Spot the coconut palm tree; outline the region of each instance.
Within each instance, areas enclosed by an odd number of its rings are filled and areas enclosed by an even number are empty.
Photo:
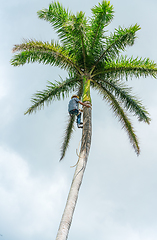
[[[114,32],[107,36],[105,29],[113,19],[114,15],[113,6],[108,2],[103,0],[101,4],[100,3],[92,8],[92,16],[87,19],[82,11],[75,15],[67,10],[58,2],[52,2],[49,6],[49,8],[38,11],[38,17],[47,21],[50,23],[58,35],[58,41],[45,42],[34,40],[26,40],[21,44],[14,45],[13,52],[19,52],[10,60],[13,67],[35,62],[57,66],[62,69],[67,70],[69,77],[64,80],[52,82],[47,86],[46,90],[37,92],[32,98],[32,106],[27,110],[25,114],[30,114],[43,107],[47,102],[48,104],[56,100],[63,99],[73,92],[85,103],[91,104],[90,88],[95,89],[111,108],[122,124],[136,153],[140,153],[139,143],[131,122],[128,116],[128,112],[131,112],[138,120],[150,124],[150,119],[149,114],[141,102],[136,96],[132,94],[132,89],[125,84],[128,78],[135,78],[151,76],[157,78],[157,65],[152,61],[147,58],[143,59],[124,56],[120,54],[125,50],[127,46],[132,46],[136,38],[136,33],[140,30],[140,26],[136,24],[126,28],[118,27]],[[83,107],[83,127],[81,148],[69,195],[57,235],[57,240],[63,240],[67,239],[69,230],[79,191],[86,165],[91,143],[92,128],[91,119],[91,108]],[[74,129],[75,116],[70,117],[67,126],[61,150],[61,160],[62,160],[68,147],[71,135]]]

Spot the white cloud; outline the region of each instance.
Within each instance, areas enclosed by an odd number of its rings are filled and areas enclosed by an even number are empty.
[[[52,177],[51,181],[46,180],[46,178],[42,177],[39,178],[31,176],[28,164],[19,156],[15,153],[3,147],[0,147],[0,194],[1,198],[0,203],[0,210],[1,216],[0,224],[1,228],[0,230],[4,237],[9,234],[12,236],[16,236],[16,239],[33,239],[33,236],[38,236],[43,234],[48,236],[52,236],[52,230],[56,231],[59,223],[59,219],[56,223],[58,212],[58,208],[60,208],[62,196],[64,193],[66,188],[66,183],[65,176],[60,173],[56,173],[54,177]],[[11,227],[8,233],[7,226]]]

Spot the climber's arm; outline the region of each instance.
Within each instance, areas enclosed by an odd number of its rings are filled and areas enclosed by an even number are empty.
[[[80,101],[77,102],[84,106],[88,107],[88,108],[92,106],[86,103],[84,103]]]

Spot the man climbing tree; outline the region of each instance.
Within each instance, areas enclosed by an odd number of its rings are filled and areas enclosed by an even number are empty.
[[[140,26],[136,24],[126,28],[119,27],[111,34],[107,37],[105,29],[113,19],[114,15],[113,6],[108,2],[104,0],[100,3],[92,8],[92,15],[88,20],[82,10],[75,15],[67,10],[58,2],[52,2],[48,9],[44,9],[38,12],[38,17],[49,22],[56,31],[58,35],[59,41],[44,42],[32,40],[28,40],[20,44],[14,46],[13,52],[19,52],[13,58],[11,62],[12,66],[18,66],[33,62],[48,64],[62,68],[68,71],[69,77],[63,81],[49,82],[47,89],[36,93],[32,100],[32,106],[27,110],[25,114],[29,114],[44,106],[44,104],[69,96],[69,93],[75,92],[82,101],[85,106],[91,105],[90,87],[97,91],[110,107],[123,126],[127,133],[131,143],[136,153],[140,153],[139,143],[131,122],[128,116],[128,112],[136,116],[139,121],[149,124],[150,120],[149,114],[141,102],[132,93],[132,89],[127,86],[125,82],[129,77],[134,78],[151,76],[157,78],[157,64],[147,58],[137,58],[122,56],[121,53],[126,47],[134,44],[136,37],[136,33],[140,30]],[[67,239],[82,180],[85,169],[91,144],[92,127],[91,120],[91,108],[86,106],[83,110],[83,126],[81,148],[77,165],[66,205],[57,235],[56,240],[65,240]],[[64,158],[74,127],[75,116],[73,114],[69,119],[61,151],[61,159]]]
[[[68,106],[68,111],[71,117],[73,116],[71,115],[76,115],[77,117],[77,122],[76,120],[78,128],[83,128],[83,123],[81,121],[81,111],[83,110],[79,109],[79,108],[78,104],[80,103],[82,105],[86,107],[92,107],[88,104],[84,103],[80,101],[78,96],[77,95],[73,95],[71,98],[71,99]]]

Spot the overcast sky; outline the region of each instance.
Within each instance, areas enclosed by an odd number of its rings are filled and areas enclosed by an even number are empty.
[[[9,62],[12,56],[11,50],[14,44],[21,43],[23,38],[47,41],[58,38],[49,24],[37,18],[36,12],[49,6],[50,0],[8,0],[1,2],[0,15],[0,108],[1,115],[0,120],[0,232],[2,240],[43,240],[55,239],[62,213],[64,208],[74,171],[70,166],[74,165],[77,161],[76,151],[81,137],[81,130],[76,128],[70,147],[63,161],[59,163],[61,143],[68,116],[67,107],[70,97],[62,101],[53,103],[35,114],[24,116],[25,110],[31,105],[30,98],[36,91],[45,89],[47,81],[59,80],[59,74],[63,79],[67,76],[65,72],[53,67],[36,64],[32,64],[21,67],[12,67]],[[150,125],[138,123],[136,119],[132,119],[140,142],[141,154],[137,157],[131,145],[125,132],[105,102],[92,91],[93,117],[93,129],[92,144],[89,159],[80,192],[68,240],[105,240],[157,240],[157,234],[157,96],[157,80],[150,78],[128,80],[129,85],[134,87],[134,91],[143,101],[150,113],[152,120]],[[157,0],[151,0],[117,0],[112,0],[115,12],[115,18],[107,30],[112,31],[119,26],[128,27],[133,24],[138,23],[141,27],[134,46],[127,49],[124,54],[136,56],[147,57],[157,62],[157,31],[156,27],[157,19]],[[61,3],[75,13],[82,10],[90,17],[90,9],[99,2],[95,0],[88,1],[80,0],[60,0]]]

